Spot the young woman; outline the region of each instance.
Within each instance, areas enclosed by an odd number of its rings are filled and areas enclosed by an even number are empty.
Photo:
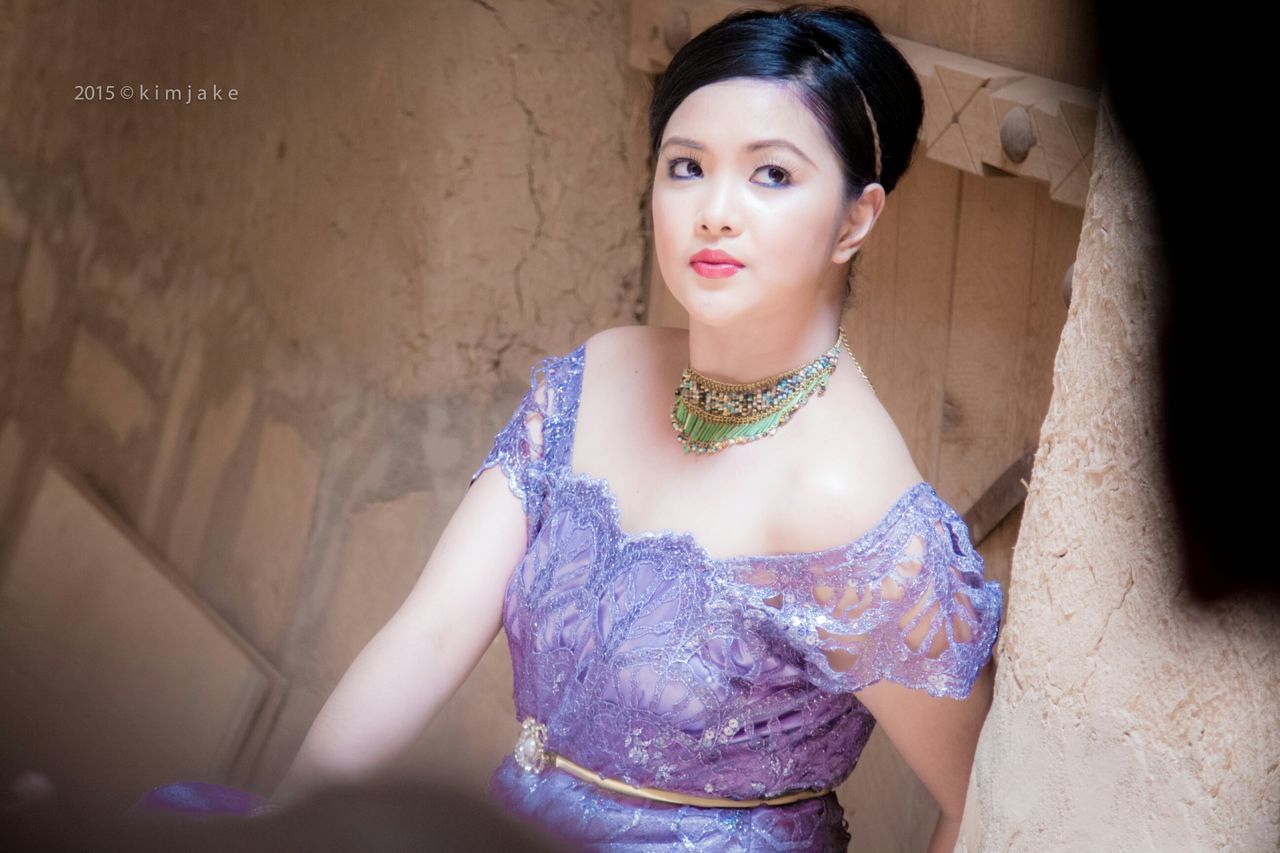
[[[506,809],[586,849],[846,850],[851,837],[834,789],[851,773],[874,726],[879,723],[942,808],[929,850],[953,849],[978,736],[991,701],[993,652],[1003,601],[957,512],[926,483],[840,329],[853,263],[911,160],[923,114],[922,92],[909,64],[866,16],[847,7],[800,7],[734,13],[683,46],[657,81],[649,117],[654,156],[652,209],[656,250],[664,281],[689,315],[689,330],[621,326],[594,335],[571,351],[534,365],[528,392],[478,470],[409,598],[353,664],[321,711],[275,799],[286,803],[317,787],[371,775],[407,747],[467,676],[502,627],[511,647],[520,738],[490,780],[490,794]]]

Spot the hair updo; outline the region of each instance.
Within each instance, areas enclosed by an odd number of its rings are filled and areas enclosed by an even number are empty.
[[[859,198],[867,185],[877,181],[889,195],[911,164],[924,114],[923,92],[912,66],[864,12],[851,7],[798,4],[776,10],[738,9],[682,45],[656,81],[649,111],[651,154],[656,158],[665,127],[673,113],[690,94],[707,85],[733,78],[754,78],[787,82],[814,116],[840,161],[843,176],[842,201],[846,205]],[[851,293],[851,280],[846,290],[846,306]]]

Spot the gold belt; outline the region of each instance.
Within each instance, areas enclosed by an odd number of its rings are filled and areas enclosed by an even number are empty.
[[[731,799],[699,796],[634,785],[587,770],[561,754],[545,747],[547,727],[530,716],[522,721],[522,729],[514,751],[515,760],[526,772],[540,772],[547,766],[558,767],[583,779],[617,792],[672,803],[711,807],[747,808],[763,805],[781,805],[827,794],[835,789],[804,790],[762,799]]]

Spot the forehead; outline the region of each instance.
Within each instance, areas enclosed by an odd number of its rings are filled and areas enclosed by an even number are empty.
[[[689,94],[671,115],[664,130],[664,140],[675,134],[694,138],[709,148],[737,149],[743,143],[758,139],[777,137],[788,138],[819,157],[827,147],[825,135],[816,118],[798,97],[794,88],[786,82],[751,78],[733,78],[704,86]]]

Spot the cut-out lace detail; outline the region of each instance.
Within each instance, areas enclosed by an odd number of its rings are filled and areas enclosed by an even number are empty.
[[[496,464],[501,468],[511,491],[521,503],[527,519],[530,539],[537,533],[546,496],[546,472],[560,461],[554,449],[565,445],[559,435],[573,423],[559,415],[566,389],[563,373],[563,359],[551,355],[532,367],[528,389],[506,424],[497,434],[487,456],[472,475],[467,485],[467,490],[485,470]],[[548,447],[553,448],[552,454],[546,452]]]
[[[839,785],[853,770],[876,721],[852,692],[885,678],[941,696],[967,696],[997,637],[1003,600],[999,584],[983,579],[983,565],[958,514],[924,481],[911,487],[873,528],[846,544],[823,551],[714,559],[690,532],[663,530],[630,535],[621,529],[616,498],[606,480],[572,473],[570,464],[586,344],[565,355],[545,359],[532,369],[530,388],[472,481],[489,465],[500,464],[530,523],[528,552],[510,576],[503,603],[503,623],[511,652],[516,712],[548,724],[547,746],[602,774],[643,786],[728,798],[754,798]],[[587,849],[618,850],[628,840],[701,849],[773,849],[844,850],[850,840],[834,794],[780,806],[721,809],[663,803],[618,795],[555,768],[529,775],[508,755],[490,780],[490,795]]]
[[[763,611],[804,655],[807,673],[814,685],[831,692],[860,690],[884,678],[934,695],[967,698],[996,641],[1004,594],[997,581],[984,579],[984,560],[973,546],[964,520],[925,482],[910,489],[872,531],[842,551],[821,554],[810,560],[749,561],[733,566],[728,591],[744,604]]]

